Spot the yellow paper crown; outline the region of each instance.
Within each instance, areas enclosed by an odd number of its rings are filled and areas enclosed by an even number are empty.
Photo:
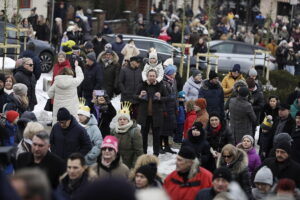
[[[85,106],[86,101],[85,98],[81,97],[79,99],[79,108],[83,106]]]
[[[126,114],[130,115],[130,109],[131,103],[127,101],[123,102],[121,104],[121,111],[120,109],[119,114]]]

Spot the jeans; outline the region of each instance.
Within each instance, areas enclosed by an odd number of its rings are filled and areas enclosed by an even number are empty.
[[[290,74],[294,75],[295,73],[295,66],[291,65],[285,65],[285,70],[289,72]]]
[[[148,135],[150,128],[151,127],[153,138],[153,150],[154,154],[158,156],[159,154],[160,144],[160,127],[153,127],[153,120],[152,116],[148,116],[146,121],[146,125],[144,126],[142,126],[141,133],[142,131],[143,145],[143,150],[145,154],[147,154],[148,140]]]

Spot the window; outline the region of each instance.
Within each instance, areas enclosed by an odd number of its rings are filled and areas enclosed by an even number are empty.
[[[232,44],[226,43],[222,43],[224,44],[219,44],[215,46],[214,46],[210,48],[214,51],[212,52],[221,53],[232,53],[233,51],[234,45]]]
[[[254,53],[252,48],[251,46],[243,45],[236,45],[236,51],[234,51],[238,54],[246,54],[253,55],[253,53]]]
[[[30,8],[31,6],[31,0],[20,0],[20,8]]]
[[[157,51],[157,52],[165,54],[172,55],[173,51],[174,50],[170,47],[166,45],[159,43],[154,43],[155,47]]]

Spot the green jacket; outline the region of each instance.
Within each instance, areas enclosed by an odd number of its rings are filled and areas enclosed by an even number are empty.
[[[295,99],[294,103],[290,106],[290,113],[293,119],[295,119],[295,117],[298,111],[300,111],[300,107],[298,103],[298,99]]]
[[[140,130],[139,126],[138,128],[136,122],[134,122],[132,126],[129,128],[127,132],[123,133],[117,133],[115,128],[112,132],[112,136],[113,135],[118,139],[119,143],[119,152],[122,158],[123,163],[129,167],[127,168],[133,168],[138,157],[143,154],[143,150],[142,137]]]

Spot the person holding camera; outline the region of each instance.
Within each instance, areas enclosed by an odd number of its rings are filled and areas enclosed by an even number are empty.
[[[151,68],[147,73],[147,80],[139,86],[136,95],[137,100],[138,98],[139,106],[138,116],[137,118],[138,124],[141,124],[142,128],[143,145],[143,149],[145,154],[147,153],[148,141],[148,135],[150,127],[151,126],[153,137],[153,149],[154,155],[158,156],[160,149],[160,133],[163,123],[163,109],[164,105],[163,103],[166,99],[166,90],[163,84],[157,81],[157,71]]]
[[[70,68],[71,70],[71,65],[69,61],[66,57],[66,53],[64,52],[59,52],[57,56],[57,63],[54,65],[53,70],[52,83],[53,85],[56,76],[59,75],[61,71],[65,68]]]

